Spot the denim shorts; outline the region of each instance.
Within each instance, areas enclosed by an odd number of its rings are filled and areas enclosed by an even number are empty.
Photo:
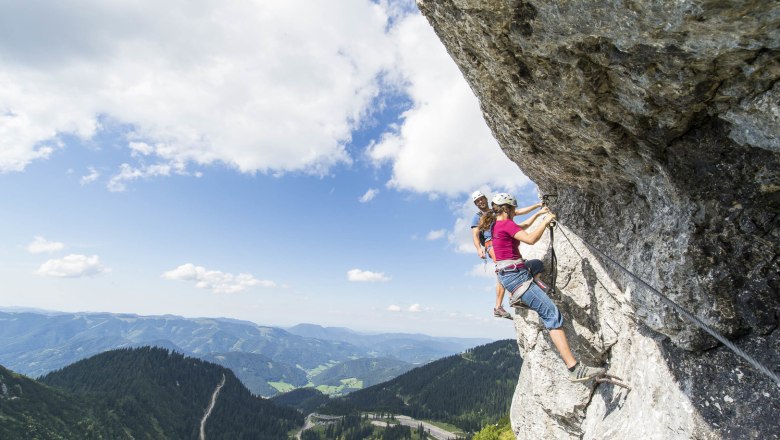
[[[531,283],[529,288],[522,294],[521,301],[537,312],[547,329],[556,329],[563,326],[563,317],[555,304],[550,299],[535,283]],[[499,271],[498,275],[501,283],[511,295],[524,283],[530,279],[531,275],[527,269],[522,269],[515,271]],[[527,264],[531,261],[539,261],[537,260],[530,260]]]

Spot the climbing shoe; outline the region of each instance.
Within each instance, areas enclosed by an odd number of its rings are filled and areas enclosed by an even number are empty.
[[[494,315],[496,317],[503,318],[512,319],[511,314],[506,311],[502,306],[498,306],[500,307],[493,309]]]
[[[569,377],[570,381],[575,382],[582,382],[587,381],[596,377],[604,375],[607,371],[603,368],[589,367],[578,362],[573,369],[569,371]]]

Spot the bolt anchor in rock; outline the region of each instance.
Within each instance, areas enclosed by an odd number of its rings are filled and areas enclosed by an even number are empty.
[[[595,382],[599,383],[609,383],[626,389],[631,392],[631,387],[624,382],[622,378],[606,373],[595,378],[594,377]]]

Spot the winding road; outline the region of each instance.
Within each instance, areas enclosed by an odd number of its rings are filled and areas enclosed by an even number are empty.
[[[217,386],[212,395],[210,403],[201,421],[200,426],[200,440],[205,440],[205,427],[207,420],[211,413],[215,405],[217,397],[222,387],[224,386],[226,379],[225,375],[223,373],[221,382]]]
[[[408,426],[415,429],[422,423],[423,427],[428,434],[438,440],[448,440],[457,438],[457,434],[445,430],[436,426],[423,421],[420,421],[407,416],[398,415],[394,417],[398,423],[405,426]],[[371,423],[376,426],[386,426],[386,421],[372,421]]]
[[[422,423],[423,427],[428,434],[438,440],[447,440],[457,438],[457,434],[443,429],[426,422],[417,420],[407,416],[399,415],[395,415],[395,419],[399,424],[416,429]],[[299,440],[301,439],[302,432],[314,426],[313,418],[318,418],[322,420],[335,421],[341,418],[337,416],[326,416],[315,413],[311,413],[306,418],[304,427],[297,433],[296,438]],[[374,426],[385,427],[388,423],[383,420],[372,420],[371,422]],[[375,417],[375,414],[368,414],[369,419]]]
[[[314,414],[308,414],[305,420],[305,423],[301,430],[296,434],[296,438],[297,440],[301,440],[302,432],[314,426],[314,424],[311,419]]]

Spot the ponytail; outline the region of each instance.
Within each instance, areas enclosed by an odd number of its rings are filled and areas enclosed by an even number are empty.
[[[497,213],[494,208],[488,211],[481,216],[478,226],[479,231],[483,232],[489,230],[495,222]]]
[[[492,226],[495,222],[498,215],[504,213],[508,213],[510,205],[493,205],[492,209],[487,212],[483,214],[478,225],[479,231],[486,231],[492,228]]]

